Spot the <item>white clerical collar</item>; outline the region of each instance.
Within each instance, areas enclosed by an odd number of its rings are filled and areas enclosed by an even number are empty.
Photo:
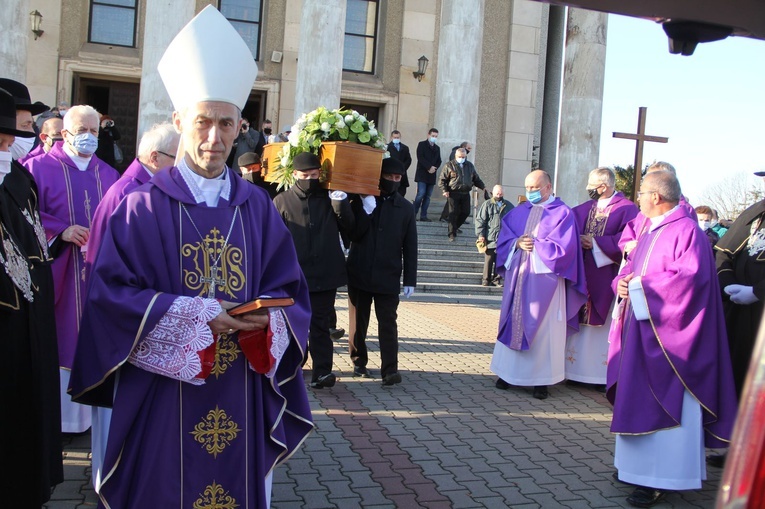
[[[150,171],[146,165],[139,160],[138,162],[147,173],[150,179],[152,178],[154,174]]]
[[[606,198],[602,198],[598,200],[597,204],[597,208],[599,209],[603,209],[607,207],[615,196],[616,192],[614,192],[610,197]]]
[[[92,156],[82,157],[77,154],[74,150],[68,143],[64,143],[63,148],[65,152],[76,165],[79,171],[86,171],[88,167],[91,160]]]
[[[550,195],[547,200],[534,204],[531,205],[535,206],[546,206],[552,203],[555,199],[555,198],[554,194],[550,194]]]
[[[231,185],[230,180],[226,178],[227,168],[216,178],[209,179],[195,173],[188,165],[184,157],[178,165],[180,173],[197,203],[205,202],[208,207],[216,207],[220,197],[229,200]]]
[[[650,218],[651,224],[649,229],[649,233],[656,229],[666,218],[679,208],[679,204],[664,214],[656,217]]]

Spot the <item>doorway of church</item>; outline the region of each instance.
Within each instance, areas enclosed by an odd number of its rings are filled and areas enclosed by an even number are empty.
[[[140,89],[140,83],[134,82],[75,76],[73,104],[86,104],[92,106],[103,115],[108,115],[115,125],[110,129],[115,140],[122,156],[121,161],[114,160],[114,166],[121,174],[135,158],[138,135],[137,130]],[[111,146],[99,147],[99,154],[104,154],[104,150],[110,150],[113,155],[113,142]],[[98,141],[103,144],[106,137],[102,135]],[[110,164],[113,162],[104,157]]]

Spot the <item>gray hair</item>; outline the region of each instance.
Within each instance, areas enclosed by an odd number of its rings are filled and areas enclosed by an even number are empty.
[[[673,165],[667,162],[661,161],[656,161],[650,165],[647,169],[647,173],[658,171],[666,171],[676,175],[676,171]]]
[[[651,187],[651,190],[657,192],[664,200],[673,204],[677,204],[682,194],[681,188],[677,177],[670,171],[663,170],[659,171],[654,171],[649,173],[644,177],[643,181],[647,187]]]
[[[165,123],[155,124],[151,129],[143,134],[139,144],[137,154],[139,159],[148,158],[152,152],[156,151],[174,154],[178,148],[180,135],[176,130],[172,123],[167,122]]]
[[[599,183],[607,185],[610,189],[615,187],[615,177],[614,173],[610,168],[606,167],[598,167],[590,172],[589,177],[594,180],[596,179]]]
[[[455,152],[455,156],[460,153],[464,155],[466,158],[467,154],[467,150],[465,148],[459,147],[461,148],[457,148]]]
[[[73,120],[74,116],[90,117],[94,117],[97,123],[100,123],[100,114],[94,107],[87,105],[76,105],[69,108],[63,118],[63,130],[71,132],[73,125]]]

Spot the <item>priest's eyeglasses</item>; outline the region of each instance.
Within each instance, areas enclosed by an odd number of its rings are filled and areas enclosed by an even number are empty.
[[[646,191],[641,191],[637,193],[637,194],[638,199],[641,195],[647,194],[650,194],[658,192],[659,191],[652,190],[648,190]]]
[[[177,157],[174,155],[172,155],[162,151],[157,151],[158,153],[163,155],[169,158],[174,159]]]

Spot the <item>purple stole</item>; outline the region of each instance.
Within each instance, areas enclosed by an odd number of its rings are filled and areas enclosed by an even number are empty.
[[[93,215],[104,194],[120,177],[117,171],[93,155],[86,171],[80,171],[58,143],[45,155],[27,160],[27,166],[37,182],[39,191],[41,219],[49,242],[62,234],[65,229],[75,224],[91,228]],[[79,324],[84,304],[86,287],[85,253],[80,247],[59,238],[60,247],[52,265],[55,294],[55,314],[60,366],[71,369],[79,330]]]
[[[613,284],[614,292],[620,278],[632,273],[639,277],[650,316],[647,320],[636,320],[629,299],[620,301],[619,316],[613,321],[609,336],[608,386],[607,397],[614,405],[611,431],[615,433],[642,434],[676,427],[680,423],[683,394],[687,390],[701,405],[707,447],[723,447],[730,438],[736,413],[736,401],[719,285],[713,258],[706,237],[683,206],[666,217],[654,231],[644,233]]]

